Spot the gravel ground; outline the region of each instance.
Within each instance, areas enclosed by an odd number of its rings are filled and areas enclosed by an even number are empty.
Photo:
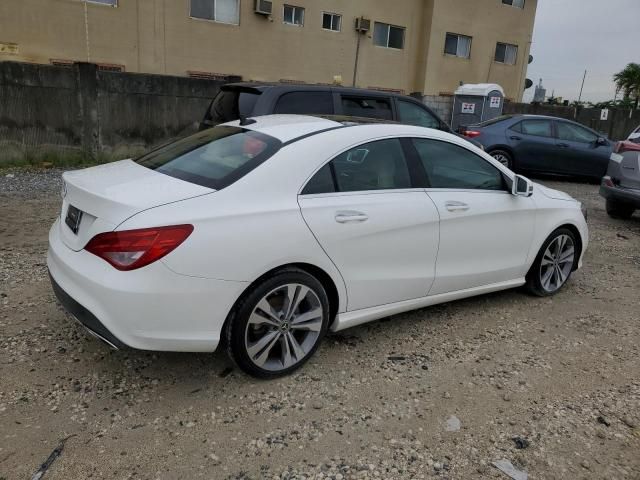
[[[0,480],[30,478],[64,438],[64,449],[45,474],[46,479],[123,478],[294,479],[510,478],[492,465],[503,458],[533,479],[640,479],[640,307],[640,216],[624,222],[607,218],[595,185],[542,180],[549,186],[566,191],[588,205],[591,243],[584,265],[560,294],[548,299],[533,298],[519,291],[508,291],[419,310],[330,335],[314,358],[300,371],[284,379],[268,382],[251,379],[234,368],[223,354],[176,354],[110,350],[75,326],[56,303],[47,278],[45,262],[47,231],[59,209],[60,171],[17,171],[0,173]]]

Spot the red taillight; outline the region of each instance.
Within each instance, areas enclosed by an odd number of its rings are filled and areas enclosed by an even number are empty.
[[[461,133],[463,133],[463,135],[469,138],[473,138],[477,137],[481,135],[481,132],[476,130],[465,130]]]
[[[193,232],[193,225],[176,225],[171,226],[109,232],[98,234],[90,240],[85,249],[110,263],[114,268],[124,271],[133,270],[147,265],[158,260],[169,253],[181,244]]]

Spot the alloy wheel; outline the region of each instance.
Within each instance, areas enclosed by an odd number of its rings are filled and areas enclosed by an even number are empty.
[[[544,290],[551,293],[557,291],[566,281],[570,274],[574,264],[575,248],[573,240],[569,235],[561,234],[553,239],[546,249],[541,260],[540,267],[540,283]]]
[[[501,153],[494,153],[496,154],[492,154],[493,158],[494,158],[502,164],[507,167],[510,167],[510,159],[505,155]]]
[[[291,283],[279,286],[264,296],[255,306],[246,325],[245,336],[245,348],[249,358],[259,368],[275,372],[289,368],[303,360],[319,340],[323,324],[324,312],[318,295],[310,288],[304,285]]]

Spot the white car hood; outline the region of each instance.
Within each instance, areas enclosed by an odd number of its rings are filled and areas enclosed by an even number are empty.
[[[534,191],[538,191],[547,197],[551,199],[570,201],[578,203],[579,202],[566,193],[558,190],[552,189],[537,183],[534,183]]]

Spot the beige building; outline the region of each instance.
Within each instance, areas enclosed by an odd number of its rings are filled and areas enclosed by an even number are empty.
[[[429,95],[451,94],[460,83],[499,83],[508,98],[520,100],[523,92],[537,0],[274,0],[270,2],[251,0],[0,0],[0,60],[63,64],[76,61],[90,61],[112,69],[134,72],[195,76],[238,75],[250,80],[332,83],[338,76],[344,85],[355,85]],[[255,13],[260,4],[266,11],[271,4],[271,14]],[[358,17],[371,22],[360,22],[361,32],[355,30]]]

